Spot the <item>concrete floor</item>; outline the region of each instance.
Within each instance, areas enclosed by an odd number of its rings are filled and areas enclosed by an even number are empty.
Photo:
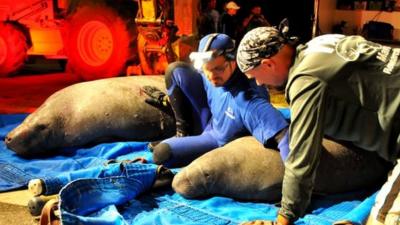
[[[0,193],[0,225],[34,225],[38,224],[34,217],[31,216],[27,208],[27,204],[29,200],[32,196],[27,190],[21,190],[15,191],[10,192]]]

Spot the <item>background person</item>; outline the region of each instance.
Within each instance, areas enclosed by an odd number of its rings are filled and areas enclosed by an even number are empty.
[[[220,14],[219,13],[216,9],[216,0],[209,0],[205,1],[200,1],[201,7],[200,11],[201,11],[199,18],[197,20],[199,37],[201,38],[208,34],[215,33],[218,31],[218,27]]]
[[[237,13],[240,8],[234,1],[229,1],[225,6],[225,11],[222,13],[219,24],[219,31],[217,32],[223,33],[236,40],[238,40],[237,37],[238,33],[238,29],[240,25]]]
[[[272,26],[264,16],[260,5],[254,5],[251,9],[249,15],[244,18],[242,22],[242,26],[240,29],[243,35],[242,36],[249,31],[255,28],[263,26]]]

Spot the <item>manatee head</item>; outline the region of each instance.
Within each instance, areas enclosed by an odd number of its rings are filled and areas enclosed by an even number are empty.
[[[209,190],[214,185],[216,180],[215,176],[212,172],[207,169],[208,167],[201,164],[195,166],[196,163],[201,162],[197,160],[193,161],[190,165],[181,170],[174,178],[172,183],[172,187],[174,191],[186,198],[194,198],[203,197],[207,196],[211,194]]]
[[[28,116],[21,124],[6,135],[5,139],[5,143],[7,147],[17,153],[18,155],[26,157],[31,157],[35,156],[42,155],[49,149],[60,144],[61,143],[63,136],[61,132],[63,124],[62,120],[58,117],[54,117],[46,113],[44,117],[42,113],[38,113],[34,112],[34,113]]]

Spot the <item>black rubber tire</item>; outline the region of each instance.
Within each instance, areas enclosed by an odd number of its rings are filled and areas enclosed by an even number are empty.
[[[126,73],[127,62],[135,58],[136,52],[136,38],[137,34],[134,23],[134,12],[130,17],[124,18],[114,8],[101,4],[99,5],[81,5],[75,10],[74,14],[69,17],[67,28],[68,33],[65,47],[68,59],[67,68],[68,72],[78,75],[84,80],[92,80],[118,76]]]
[[[9,23],[0,22],[0,77],[5,77],[13,75],[15,73],[24,65],[27,55],[28,46],[26,37],[22,31],[17,27]]]

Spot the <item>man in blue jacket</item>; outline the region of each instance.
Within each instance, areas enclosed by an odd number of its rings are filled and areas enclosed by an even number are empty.
[[[205,36],[199,43],[198,52],[194,52],[190,55],[193,65],[181,62],[172,63],[168,68],[165,77],[168,94],[168,100],[173,109],[176,119],[177,135],[161,142],[153,148],[153,158],[155,163],[170,167],[186,165],[199,156],[211,150],[221,146],[239,137],[252,134],[258,141],[266,145],[273,144],[279,147],[283,155],[287,150],[287,142],[286,129],[288,125],[283,117],[269,102],[268,94],[265,88],[257,85],[254,80],[249,80],[237,67],[235,59],[235,42],[228,35],[215,33]],[[154,97],[159,104],[165,104],[165,98],[160,91],[148,86],[143,89],[148,94]]]

